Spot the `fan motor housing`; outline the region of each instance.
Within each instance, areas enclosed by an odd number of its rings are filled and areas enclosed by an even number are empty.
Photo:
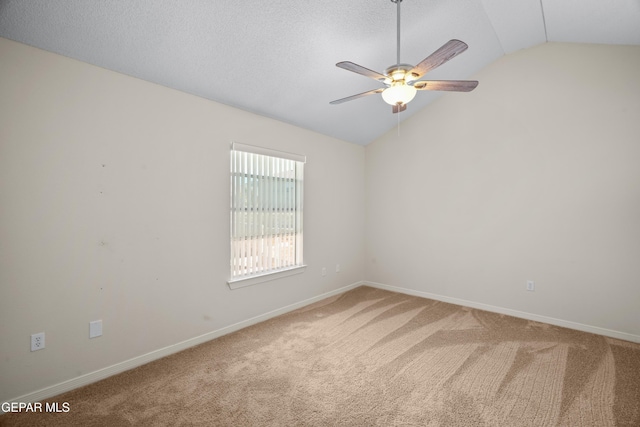
[[[418,78],[418,75],[414,74],[410,74],[410,72],[415,66],[408,64],[397,64],[389,67],[385,70],[385,75],[389,77],[393,81],[399,81],[403,80],[406,82],[414,80]]]

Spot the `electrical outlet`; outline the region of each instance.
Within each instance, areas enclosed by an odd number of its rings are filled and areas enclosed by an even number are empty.
[[[323,267],[321,270],[321,274],[323,277],[326,276],[326,267]]]
[[[340,264],[336,264],[336,273],[339,273],[341,271]]]
[[[33,334],[31,336],[31,352],[35,351],[40,350],[45,348],[45,334],[46,333],[42,332],[41,333]]]
[[[531,280],[529,280],[528,282],[527,280],[526,287],[527,291],[535,291],[535,282]]]

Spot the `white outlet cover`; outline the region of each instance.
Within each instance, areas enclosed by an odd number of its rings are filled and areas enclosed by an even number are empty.
[[[98,320],[94,321],[91,321],[90,323],[89,338],[93,338],[98,337],[102,335],[102,320]]]
[[[31,336],[31,352],[35,351],[40,350],[45,348],[45,334],[46,333],[42,332],[41,333],[33,334]]]

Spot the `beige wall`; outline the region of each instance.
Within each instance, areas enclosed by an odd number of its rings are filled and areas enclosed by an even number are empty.
[[[364,148],[0,38],[0,401],[14,398],[151,352],[363,280]],[[303,154],[308,158],[305,173],[305,273],[232,291],[227,287],[229,256],[229,144],[231,140]],[[30,353],[30,333],[46,332],[46,349]],[[104,336],[88,340],[88,323],[98,318],[104,321]],[[341,273],[335,273],[335,263],[341,263]],[[320,275],[321,267],[327,267],[327,277]]]
[[[367,221],[366,236],[366,280],[616,331],[640,337],[640,78],[640,47],[564,44],[548,43],[501,58],[478,74],[479,88],[470,94],[447,94],[401,125],[399,137],[395,129],[366,148]],[[535,280],[535,293],[525,291],[526,280]]]

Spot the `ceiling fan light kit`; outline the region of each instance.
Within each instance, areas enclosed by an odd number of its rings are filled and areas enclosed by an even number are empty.
[[[394,82],[391,86],[385,89],[382,93],[382,97],[385,102],[391,105],[402,104],[406,104],[412,100],[416,96],[417,90],[415,87],[408,85],[403,82]]]
[[[383,100],[390,105],[405,104],[411,101],[415,96],[418,90],[413,86],[410,83],[414,81],[417,76],[410,73],[414,66],[407,64],[399,64],[385,69],[385,75],[388,76],[390,81],[385,81],[385,84],[389,85],[382,93]]]
[[[459,40],[451,40],[415,66],[400,63],[400,5],[403,0],[389,0],[397,5],[397,63],[386,69],[384,74],[371,70],[349,61],[338,62],[335,66],[369,77],[381,83],[386,87],[369,91],[330,102],[330,104],[337,104],[380,92],[384,101],[392,106],[392,113],[398,113],[406,109],[406,104],[414,98],[418,90],[454,91],[463,92],[469,92],[477,87],[478,81],[446,80],[432,81],[419,79],[428,72],[445,63],[464,51],[468,48],[467,44]]]

